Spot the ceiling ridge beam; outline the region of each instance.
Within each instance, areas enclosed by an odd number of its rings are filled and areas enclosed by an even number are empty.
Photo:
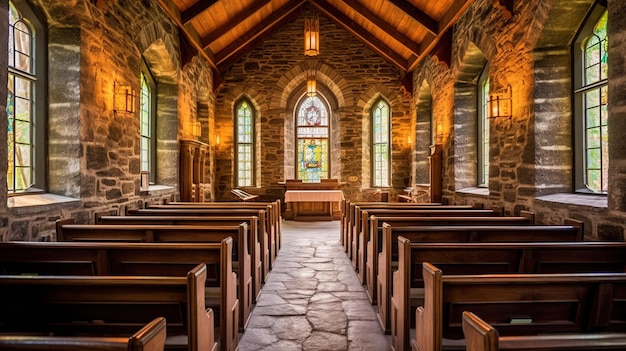
[[[242,11],[236,14],[229,22],[224,25],[218,27],[218,28],[202,38],[202,46],[206,48],[212,43],[233,29],[242,22],[254,14],[261,9],[266,5],[272,1],[270,0],[258,0],[253,2],[250,6]]]
[[[200,15],[200,14],[208,9],[219,0],[205,0],[203,1],[199,1],[194,4],[186,10],[181,13],[181,21],[183,24],[187,24],[192,21],[196,17]]]
[[[274,12],[262,22],[256,25],[245,34],[235,41],[233,42],[216,54],[216,60],[218,67],[225,61],[232,56],[236,56],[243,49],[247,48],[247,45],[262,35],[283,19],[299,8],[306,0],[299,0],[295,1],[291,0]]]
[[[397,29],[381,18],[377,16],[367,8],[355,0],[343,0],[344,3],[379,28],[391,36],[408,50],[414,54],[419,56],[421,51],[419,45],[414,41],[399,31]]]
[[[390,0],[388,1],[424,26],[427,30],[433,34],[438,35],[439,33],[439,23],[434,19],[419,9],[414,6],[406,0]]]
[[[316,8],[322,12],[337,24],[362,41],[367,46],[402,70],[407,72],[407,60],[398,53],[393,50],[382,41],[374,37],[346,15],[327,4],[325,0],[312,0],[312,2]]]

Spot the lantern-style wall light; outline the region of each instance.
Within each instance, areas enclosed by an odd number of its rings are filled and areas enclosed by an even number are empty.
[[[121,85],[117,83],[114,83],[114,103],[113,110],[116,112],[123,112],[134,113],[136,110],[136,92],[128,85]]]
[[[307,72],[307,80],[306,84],[307,90],[307,96],[312,97],[316,96],[316,71],[313,69],[308,69]]]
[[[498,118],[502,117],[507,118],[512,118],[512,95],[511,88],[509,85],[506,90],[503,92],[494,93],[490,94],[487,102],[488,106],[488,118]]]

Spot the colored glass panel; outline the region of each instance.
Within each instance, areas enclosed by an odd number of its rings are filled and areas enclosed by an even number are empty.
[[[328,111],[325,105],[317,95],[310,97],[306,97],[299,107],[296,118],[296,138],[297,178],[305,182],[318,182],[329,177],[329,124]]]
[[[390,165],[389,152],[390,118],[390,106],[382,99],[375,104],[372,115],[372,126],[373,138],[372,146],[373,168],[372,185],[376,187],[385,187],[389,186],[389,169]]]
[[[140,148],[141,146],[140,155],[141,171],[151,171],[152,139],[152,126],[153,114],[152,110],[153,100],[153,92],[146,76],[142,72],[141,77],[141,99],[140,103],[141,107],[140,114],[140,129],[141,139]]]
[[[239,104],[236,111],[236,134],[237,150],[236,148],[237,155],[236,172],[237,186],[252,186],[254,178],[253,176],[254,150],[253,142],[254,138],[253,117],[253,112],[250,103],[243,99]]]

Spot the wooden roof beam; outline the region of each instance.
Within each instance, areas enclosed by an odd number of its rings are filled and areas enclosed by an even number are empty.
[[[301,6],[306,0],[291,0],[267,17],[266,20],[258,24],[251,29],[244,35],[220,51],[216,56],[216,61],[218,66],[223,68],[227,66],[223,65],[227,60],[231,62],[233,57],[240,57],[242,53],[249,49],[250,45],[257,39],[280,23]]]
[[[214,4],[219,0],[206,0],[204,1],[199,1],[194,4],[189,8],[181,13],[181,21],[183,24],[187,24],[193,20],[194,18],[198,16],[203,12],[207,10]]]
[[[256,0],[244,10],[236,14],[236,16],[230,20],[224,25],[220,26],[215,30],[206,36],[202,38],[202,46],[205,48],[218,39],[233,29],[243,21],[254,14],[266,5],[272,1],[270,0]]]
[[[187,38],[191,44],[208,62],[213,68],[217,68],[216,62],[213,53],[209,50],[205,50],[200,45],[201,40],[199,35],[195,29],[190,25],[183,25],[181,14],[177,6],[170,0],[157,0],[159,5],[179,28],[179,29]]]
[[[439,33],[439,23],[434,19],[419,9],[414,6],[406,0],[389,0],[389,2],[423,25],[425,28],[433,34],[438,35]]]
[[[357,1],[355,0],[343,0],[344,3],[366,19],[391,36],[408,50],[419,57],[420,54],[420,48],[418,44],[391,25],[379,17]]]
[[[398,53],[393,50],[382,41],[374,37],[351,19],[347,16],[328,4],[325,0],[313,0],[312,2],[316,8],[326,15],[338,25],[342,27],[363,42],[367,46],[403,71],[407,71],[407,60]]]

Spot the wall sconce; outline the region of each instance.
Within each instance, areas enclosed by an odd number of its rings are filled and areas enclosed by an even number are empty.
[[[408,136],[407,139],[407,145],[410,147],[412,144],[412,140],[410,136]]]
[[[499,117],[512,118],[512,94],[510,84],[504,92],[494,93],[490,94],[487,103],[487,113],[489,118],[501,118]]]
[[[201,122],[197,121],[193,126],[193,133],[194,137],[200,137],[202,134],[202,127]]]
[[[313,69],[308,69],[307,72],[307,84],[306,82],[307,90],[307,96],[312,97],[316,96],[316,71]]]
[[[220,144],[220,138],[219,134],[216,134],[215,141],[216,146],[219,146]]]
[[[134,113],[136,110],[136,92],[128,85],[121,85],[114,83],[114,102],[113,110],[116,112],[123,112]]]

